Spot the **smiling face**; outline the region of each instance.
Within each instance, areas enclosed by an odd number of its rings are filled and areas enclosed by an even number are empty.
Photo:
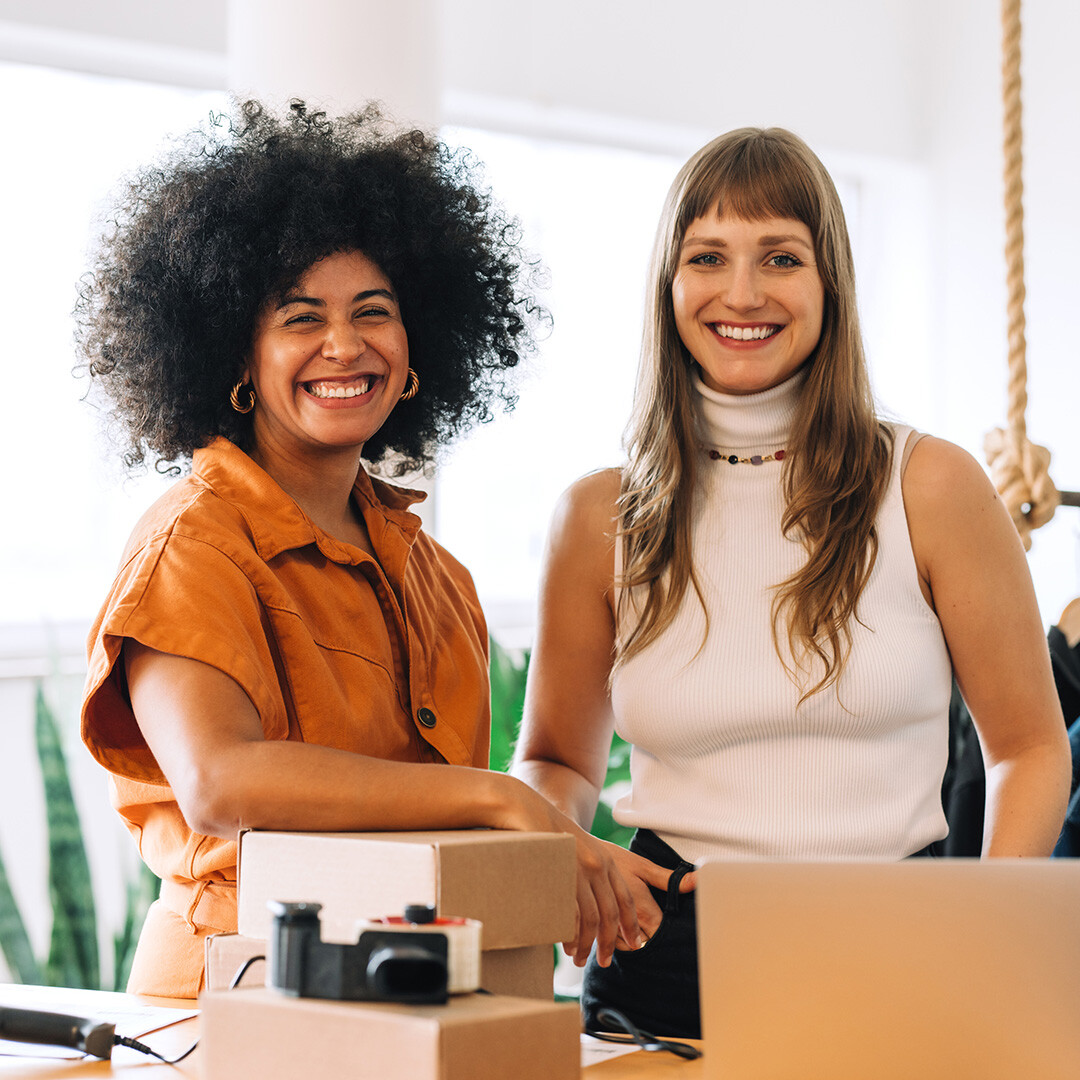
[[[797,371],[812,353],[821,337],[825,291],[815,263],[814,243],[808,226],[795,219],[775,218],[753,221],[712,212],[691,222],[682,241],[671,291],[676,327],[683,344],[700,367],[704,383],[714,390],[731,394],[752,394],[778,385]]]
[[[408,344],[397,298],[390,282],[376,264],[357,250],[328,255],[309,268],[286,294],[269,302],[257,319],[247,371],[256,392],[253,456],[264,463],[279,454],[307,459],[344,451],[358,456],[365,442],[382,426],[404,390],[408,366]]]

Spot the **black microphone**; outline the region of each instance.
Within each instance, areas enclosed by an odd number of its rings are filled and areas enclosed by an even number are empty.
[[[114,1043],[115,1025],[64,1014],[0,1006],[0,1039],[71,1048],[102,1059],[110,1059]]]

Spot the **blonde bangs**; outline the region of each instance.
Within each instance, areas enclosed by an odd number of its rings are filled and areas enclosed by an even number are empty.
[[[673,237],[679,244],[692,221],[709,213],[732,216],[757,222],[772,217],[800,220],[808,226],[813,236],[818,236],[823,215],[820,196],[823,177],[831,188],[831,182],[817,160],[799,140],[782,130],[744,128],[721,136],[703,148],[685,167],[681,191],[673,192],[679,207]]]

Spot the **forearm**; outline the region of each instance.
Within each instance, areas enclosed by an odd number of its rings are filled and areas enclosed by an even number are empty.
[[[1068,802],[1071,773],[1068,743],[1062,730],[1062,738],[1034,746],[1015,756],[992,765],[987,771],[986,799],[983,856],[1049,856],[1058,838]]]
[[[595,785],[571,767],[554,761],[532,758],[524,759],[514,761],[511,773],[531,787],[584,829],[589,831],[595,814],[600,793]]]
[[[295,742],[252,741],[223,751],[194,778],[174,786],[187,820],[198,832],[232,838],[240,828],[312,831],[370,831],[486,827],[527,829],[541,826],[531,804],[532,793],[511,777],[485,770],[456,766],[388,761],[314,745]]]

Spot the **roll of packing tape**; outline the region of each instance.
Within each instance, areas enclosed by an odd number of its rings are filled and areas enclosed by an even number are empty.
[[[402,933],[431,932],[445,933],[448,945],[448,991],[452,994],[476,992],[480,985],[481,921],[451,917],[435,917],[433,909],[411,906],[406,909],[406,916],[387,916],[360,922],[357,927],[358,933],[367,930],[393,931]]]

